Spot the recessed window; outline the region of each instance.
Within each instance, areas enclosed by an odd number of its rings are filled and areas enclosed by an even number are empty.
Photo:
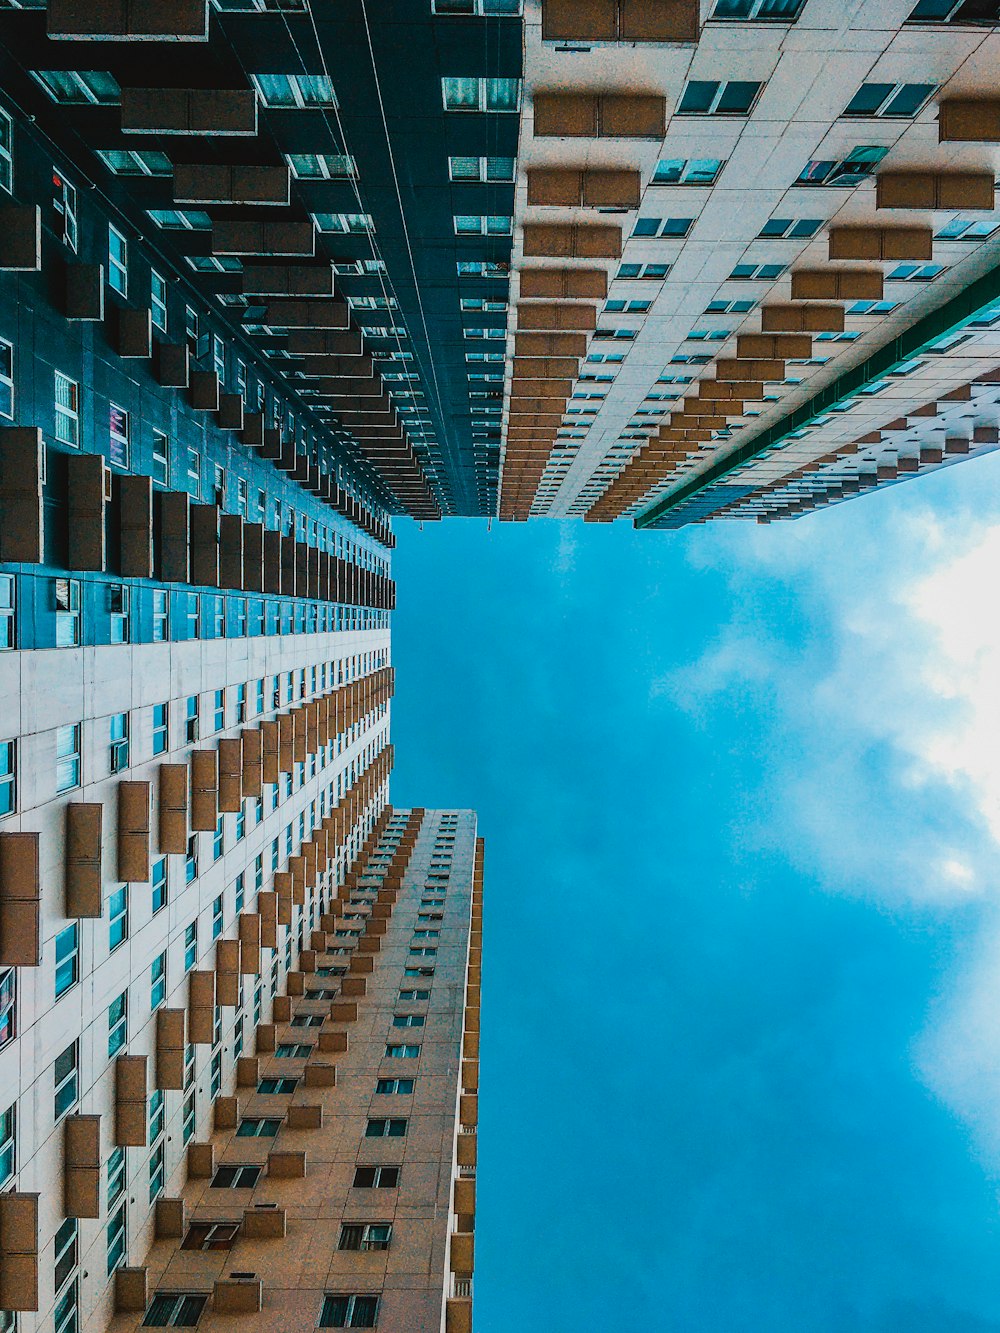
[[[58,441],[75,447],[79,447],[79,384],[58,371],[54,371],[54,387],[55,437]]]
[[[164,1001],[166,994],[166,952],[157,956],[152,962],[150,976],[150,1008],[152,1012]],[[166,867],[166,857],[158,864],[163,866],[164,878]]]
[[[262,1172],[262,1166],[222,1166],[217,1169],[211,1183],[211,1188],[231,1188],[250,1189],[255,1187]]]
[[[0,338],[0,416],[9,419],[13,419],[14,413],[14,382],[13,378],[14,360],[14,353],[13,344]]]
[[[129,716],[128,712],[111,715],[109,723],[109,770],[112,775],[129,768]]]
[[[745,116],[749,113],[763,85],[759,82],[737,80],[725,82],[690,80],[686,87],[677,108],[677,115],[728,115]]]
[[[389,1249],[392,1231],[392,1223],[382,1223],[349,1223],[342,1226],[339,1244],[339,1250],[358,1251],[383,1251]]]
[[[243,1118],[237,1131],[237,1137],[274,1137],[278,1132],[282,1122],[277,1118]]]
[[[654,185],[670,185],[674,184],[693,185],[710,185],[714,183],[725,164],[724,160],[714,159],[661,159],[656,166],[651,182]]]
[[[478,261],[458,260],[457,265],[457,273],[459,277],[506,278],[509,274],[510,269],[508,263],[501,261]]]
[[[112,403],[109,407],[109,451],[110,461],[117,466],[128,468],[129,464],[130,450],[130,421],[129,412]]]
[[[907,21],[917,23],[948,23],[991,26],[1000,22],[1000,4],[995,0],[919,0]]]
[[[860,88],[843,112],[841,117],[913,118],[938,88],[938,84],[901,84],[866,82]]]
[[[731,280],[773,280],[780,276],[785,270],[786,265],[776,264],[738,264],[729,275]]]
[[[638,238],[646,237],[681,238],[687,236],[694,222],[693,218],[669,218],[639,217],[636,222],[632,236]]]
[[[360,1166],[356,1168],[353,1184],[353,1188],[397,1188],[399,1181],[399,1166]]]
[[[113,76],[107,72],[64,70],[51,71],[32,71],[33,75],[53,100],[63,104],[88,104],[115,105],[120,102],[121,90]]]
[[[154,223],[162,229],[169,230],[211,230],[212,222],[211,217],[205,212],[194,210],[169,210],[153,209],[147,211],[148,215]]]
[[[56,1057],[54,1065],[54,1118],[57,1122],[77,1101],[79,1093],[78,1086],[78,1044],[74,1042]]]
[[[286,154],[286,159],[295,177],[299,179],[314,180],[344,180],[356,178],[357,170],[354,158],[348,154]]]
[[[406,1136],[407,1123],[406,1119],[395,1118],[368,1119],[366,1130],[366,1137],[372,1138],[389,1137],[402,1137]]]
[[[647,313],[653,303],[649,300],[632,300],[628,301],[615,299],[607,301],[604,308],[604,313]]]
[[[386,1045],[385,1052],[385,1058],[410,1059],[415,1059],[419,1057],[421,1047],[417,1044],[405,1044],[391,1043]]]
[[[716,0],[716,5],[710,17],[714,20],[742,20],[790,23],[795,21],[803,8],[805,0]]]
[[[113,952],[128,938],[129,930],[128,901],[128,885],[122,885],[109,896],[108,905],[109,952]]]
[[[511,235],[513,218],[507,215],[454,215],[453,220],[456,235]]]
[[[814,236],[823,224],[822,219],[805,219],[773,218],[766,222],[758,235],[760,239],[805,239]]]
[[[258,1084],[258,1093],[266,1095],[288,1095],[294,1092],[298,1081],[294,1078],[280,1078],[270,1077],[261,1079]]]
[[[449,156],[449,179],[458,182],[513,182],[516,163],[514,157],[485,157]]]
[[[16,1107],[11,1105],[0,1117],[0,1187],[14,1176],[16,1164]],[[341,1248],[363,1248],[359,1246],[348,1247],[341,1244]],[[367,1248],[379,1248],[374,1245]],[[388,1248],[387,1244],[380,1248]]]
[[[12,194],[13,184],[13,123],[11,117],[0,109],[0,189]]]
[[[371,216],[366,213],[317,213],[312,215],[315,223],[321,232],[332,233],[363,234],[374,230],[374,226]]]
[[[55,944],[55,999],[59,998],[79,980],[79,923],[74,923],[57,934]]]
[[[1000,222],[992,219],[973,219],[959,216],[952,219],[941,228],[935,235],[935,240],[953,240],[978,241],[992,236],[1000,226]]]
[[[167,300],[167,284],[165,279],[153,269],[150,276],[151,286],[151,304],[152,324],[162,332],[166,332],[168,315]]]
[[[254,74],[250,76],[265,107],[276,109],[287,109],[317,107],[337,107],[337,101],[331,78],[325,75]]]
[[[167,155],[159,151],[147,150],[140,151],[132,150],[116,149],[112,150],[97,150],[97,155],[111,171],[118,175],[139,176],[168,176],[172,174],[172,165]]]
[[[125,1044],[127,1039],[127,1008],[128,994],[126,990],[111,1002],[108,1012],[108,1058],[112,1059]]]
[[[79,724],[69,724],[56,729],[56,790],[60,793],[79,787],[81,783],[81,729]]]
[[[276,1058],[308,1058],[314,1049],[313,1043],[281,1043],[276,1046],[274,1054]]]
[[[522,13],[522,0],[431,0],[431,13],[437,15],[516,16]]]
[[[229,1250],[239,1234],[241,1222],[192,1222],[180,1248],[187,1250]]]
[[[443,103],[446,111],[518,112],[520,106],[521,80],[517,78],[465,78],[447,77],[441,79]]]
[[[886,273],[884,281],[910,281],[923,282],[932,280],[944,270],[945,266],[936,264],[919,264],[906,263],[898,265]]]
[[[875,167],[884,157],[888,151],[887,147],[865,145],[855,147],[847,157],[840,160],[810,160],[796,180],[795,185],[854,187],[873,173]]]
[[[317,1327],[326,1328],[375,1328],[379,1301],[378,1295],[350,1295],[326,1294]]]
[[[375,1091],[377,1095],[409,1095],[413,1093],[414,1079],[378,1079]]]
[[[12,739],[0,742],[0,818],[15,812],[17,803],[16,778],[17,741]]]
[[[143,1327],[195,1327],[204,1311],[208,1301],[208,1294],[175,1292],[155,1294],[142,1322]]]
[[[671,266],[667,264],[639,264],[629,263],[620,265],[619,269],[615,276],[618,280],[638,280],[659,281],[664,279],[669,274]]]
[[[756,302],[752,300],[720,300],[712,300],[705,309],[705,314],[747,313],[754,308]]]

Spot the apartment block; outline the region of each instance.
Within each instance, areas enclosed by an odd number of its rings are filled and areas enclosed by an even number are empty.
[[[851,5],[815,0],[526,0],[524,90],[516,194],[508,349],[513,371],[506,388],[500,517],[577,516],[599,523],[629,516],[638,527],[675,527],[717,519],[785,519],[994,450],[998,442],[997,383],[1000,376],[1000,216],[996,208],[999,6],[948,0],[867,0]]]

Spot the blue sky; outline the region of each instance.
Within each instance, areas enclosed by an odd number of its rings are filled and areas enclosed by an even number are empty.
[[[396,805],[475,806],[487,844],[476,1295],[478,1333],[633,1333],[1000,1333],[1000,920],[997,861],[1000,832],[1000,616],[1000,458],[984,459],[784,525],[714,524],[673,534],[573,523],[401,525],[395,563],[400,599],[394,622]]]

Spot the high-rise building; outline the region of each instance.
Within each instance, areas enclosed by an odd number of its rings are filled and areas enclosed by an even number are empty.
[[[22,339],[0,328],[0,408],[10,420],[73,432],[76,393],[84,421],[108,385],[73,375],[74,348],[84,343],[99,360],[126,358],[135,378],[187,391],[192,405],[285,475],[345,504],[428,519],[451,515],[630,517],[641,527],[671,527],[712,518],[783,519],[995,448],[993,327],[999,223],[995,202],[997,3],[980,0],[417,0],[329,5],[313,0],[174,0],[173,4],[8,0],[0,9],[0,198],[7,194],[1,267],[75,326],[59,371],[60,419],[33,386]],[[140,421],[115,399],[117,425],[96,433],[112,468],[129,452],[176,487],[187,483],[186,450],[163,426]],[[281,434],[268,395],[280,384]],[[243,498],[255,519],[253,483]]]

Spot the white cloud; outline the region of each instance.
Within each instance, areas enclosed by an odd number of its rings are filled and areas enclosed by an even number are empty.
[[[953,481],[947,498],[919,484],[898,488],[895,496],[870,497],[797,522],[760,528],[704,528],[688,544],[691,563],[726,575],[736,610],[696,662],[652,681],[651,694],[667,696],[699,721],[718,707],[736,707],[749,692],[756,714],[765,705],[772,713],[773,740],[763,780],[773,804],[760,836],[827,885],[850,880],[890,902],[945,900],[990,890],[991,860],[1000,841],[1000,626],[996,590],[1000,569],[1000,503],[982,501],[984,470],[997,460],[984,460]],[[931,817],[939,792],[959,822],[937,827]],[[783,610],[793,600],[797,622],[790,631]],[[907,828],[907,802],[913,803],[912,828]]]

